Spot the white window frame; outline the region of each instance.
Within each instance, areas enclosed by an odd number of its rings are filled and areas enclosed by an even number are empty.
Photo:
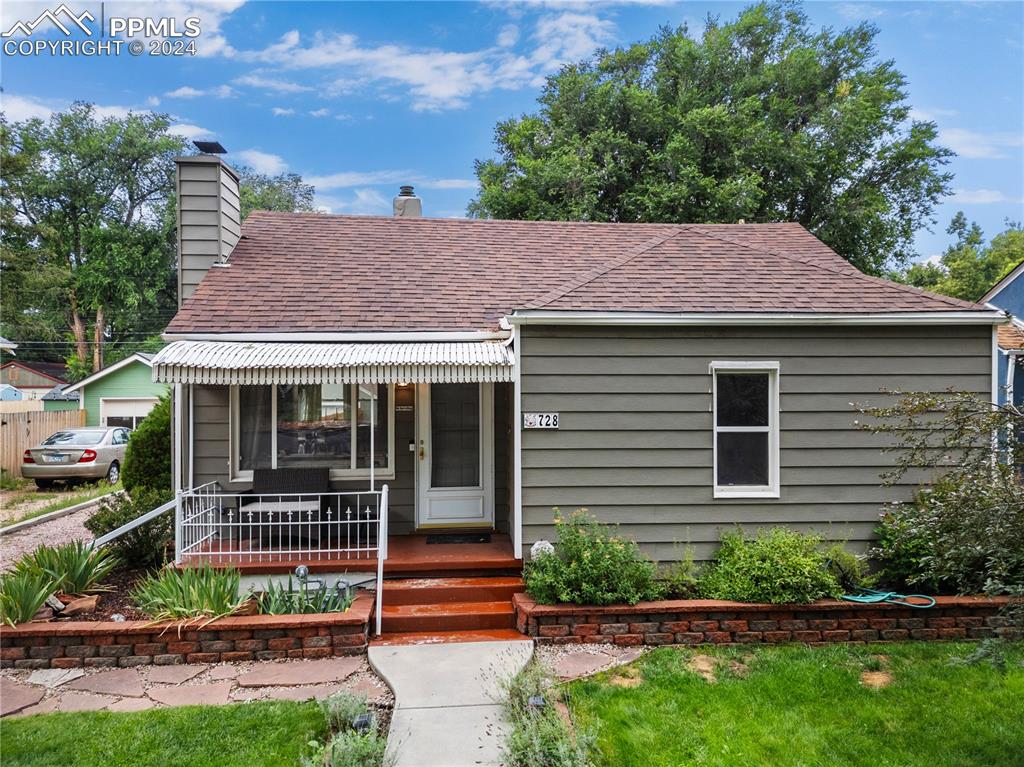
[[[253,481],[253,470],[240,470],[240,448],[239,385],[230,385],[229,430],[230,438],[229,477],[232,482]],[[374,477],[378,479],[395,479],[395,384],[388,384],[388,467],[374,469]],[[277,469],[277,384],[263,384],[270,389],[271,403],[271,467]],[[330,469],[330,480],[348,480],[369,479],[371,470],[367,467],[355,469]],[[356,449],[356,439],[351,440],[353,460]],[[349,388],[357,388],[360,384],[349,384]],[[355,403],[358,408],[358,391]]]
[[[712,378],[711,401],[713,436],[713,467],[714,499],[752,498],[775,499],[780,498],[779,425],[781,411],[779,395],[780,362],[776,361],[713,361],[708,368]],[[719,427],[717,423],[717,377],[719,373],[734,374],[768,374],[769,382],[768,425],[763,427],[743,426]],[[724,486],[718,484],[718,432],[759,433],[768,433],[768,475],[769,481],[768,485]]]

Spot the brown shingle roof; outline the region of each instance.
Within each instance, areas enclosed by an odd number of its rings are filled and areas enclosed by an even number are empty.
[[[248,217],[228,268],[212,268],[169,326],[168,332],[452,331],[493,329],[502,316],[526,308],[685,312],[775,312],[840,313],[984,310],[979,306],[864,275],[797,224],[693,225],[387,218],[257,211]]]
[[[1006,324],[998,327],[997,332],[998,345],[1001,349],[1008,350],[1024,350],[1024,330],[1013,324]]]

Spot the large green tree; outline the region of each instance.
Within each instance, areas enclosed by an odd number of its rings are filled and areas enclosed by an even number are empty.
[[[240,179],[240,191],[241,215],[243,220],[254,210],[264,210],[290,212],[315,210],[314,203],[315,186],[304,182],[300,174],[284,173],[273,176],[259,173],[246,166],[236,166]]]
[[[0,315],[5,335],[23,341],[26,352],[57,349],[70,337],[72,366],[79,374],[102,367],[105,345],[140,341],[163,328],[173,307],[174,264],[173,217],[167,214],[174,190],[174,156],[184,152],[185,140],[169,132],[169,116],[144,112],[120,118],[100,118],[91,104],[78,103],[44,121],[39,119],[10,123],[0,115],[0,216],[5,226],[0,242],[5,295]]]
[[[946,231],[954,237],[954,241],[944,252],[938,262],[922,262],[911,265],[901,277],[909,284],[935,292],[971,301],[976,301],[1004,276],[1024,260],[1024,230],[1020,223],[1007,222],[1007,229],[996,236],[986,246],[982,229],[975,221],[969,224],[963,212],[957,212]]]
[[[905,78],[890,61],[879,61],[874,44],[877,29],[867,23],[839,31],[812,29],[798,4],[775,2],[750,6],[729,24],[709,18],[702,36],[694,40],[686,28],[664,29],[650,41],[611,51],[598,51],[592,59],[568,66],[547,81],[537,113],[498,123],[496,133],[497,158],[476,162],[480,192],[468,208],[471,215],[494,218],[662,222],[798,221],[861,269],[875,274],[909,259],[914,231],[931,224],[934,206],[949,190],[951,175],[942,170],[952,152],[937,145],[935,123],[910,119]]]

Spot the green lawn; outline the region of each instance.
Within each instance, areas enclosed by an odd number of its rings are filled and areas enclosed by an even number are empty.
[[[4,720],[0,724],[0,745],[3,767],[214,767],[294,767],[309,740],[326,734],[325,722],[315,703],[261,702],[246,704],[155,709],[136,713],[112,713],[108,712],[51,714]]]
[[[776,767],[973,767],[1012,767],[1024,764],[1024,648],[1016,647],[1004,673],[987,664],[958,667],[949,660],[967,655],[976,645],[935,643],[905,644],[812,648],[798,646],[707,649],[664,648],[647,655],[623,674],[614,672],[568,685],[567,692],[577,725],[597,735],[595,761],[604,767],[655,767],[765,765]],[[720,659],[714,683],[691,671],[694,654],[712,655]],[[888,670],[893,680],[887,687],[872,690],[859,682],[862,671]],[[638,686],[625,686],[630,675],[643,680]],[[737,661],[745,667],[729,668],[729,661]]]

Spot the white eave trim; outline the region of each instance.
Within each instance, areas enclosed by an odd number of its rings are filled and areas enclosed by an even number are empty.
[[[768,312],[714,313],[607,312],[581,311],[519,310],[506,319],[513,325],[543,324],[548,325],[624,325],[647,326],[810,325],[947,325],[955,324],[980,325],[1002,324],[1008,320],[1005,312],[993,310],[872,313],[772,313]]]
[[[242,333],[163,333],[162,339],[169,342],[178,341],[214,341],[237,342],[325,343],[408,342],[461,342],[507,340],[512,335],[508,329],[497,331],[416,331],[386,332],[268,332]]]
[[[138,353],[135,353],[116,363],[115,363],[64,389],[61,393],[68,393],[78,391],[88,385],[134,362],[141,362],[152,369],[152,361]]]

